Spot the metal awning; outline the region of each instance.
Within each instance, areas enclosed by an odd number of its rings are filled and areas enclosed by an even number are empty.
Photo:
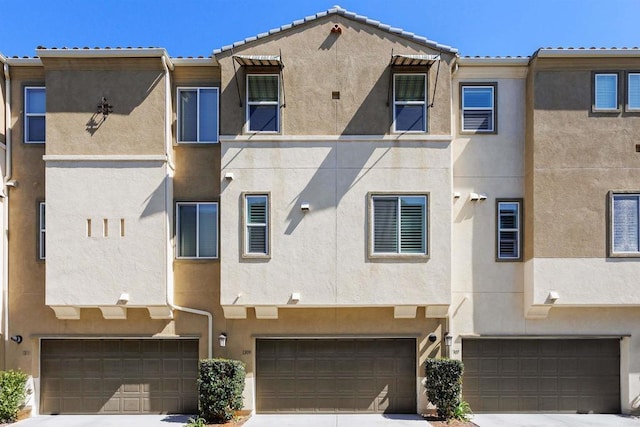
[[[391,66],[427,66],[431,65],[435,62],[440,60],[440,55],[420,55],[398,54],[393,54],[391,60]]]
[[[282,68],[283,64],[280,55],[232,55],[235,61],[242,66],[276,66]]]

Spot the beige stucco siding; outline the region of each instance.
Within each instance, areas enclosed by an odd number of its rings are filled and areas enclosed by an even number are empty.
[[[250,43],[234,50],[232,54],[251,55],[281,55],[284,66],[283,74],[284,86],[281,102],[287,105],[281,109],[281,133],[287,135],[355,135],[360,134],[375,135],[390,134],[392,127],[393,107],[389,65],[392,53],[399,54],[436,54],[440,53],[398,36],[340,16],[330,16],[307,23],[303,28],[293,28],[256,43]],[[235,135],[242,134],[245,123],[245,73],[249,72],[236,64],[235,71],[231,51],[218,54],[222,77],[222,104],[226,106],[221,115],[222,134]],[[432,134],[450,134],[450,63],[452,55],[443,53],[433,109],[428,109],[428,131]],[[432,101],[438,63],[428,71],[428,97]],[[342,34],[330,32],[335,24],[341,27]],[[427,72],[426,67],[412,68],[411,72]],[[279,72],[277,68],[271,69],[260,68],[259,72]],[[334,91],[339,92],[340,100],[331,99]],[[238,97],[239,90],[243,103]]]

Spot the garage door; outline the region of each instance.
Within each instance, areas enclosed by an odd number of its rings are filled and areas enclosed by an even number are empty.
[[[128,339],[80,340],[56,339],[41,341],[41,401],[40,412],[44,414],[85,414],[89,413],[114,414],[159,413],[197,413],[197,386],[198,340],[146,340]]]
[[[525,412],[620,413],[620,343],[618,339],[463,339],[463,361],[465,366],[463,396],[474,412]]]
[[[416,339],[259,339],[256,344],[257,350],[256,381],[257,411],[263,413],[286,412],[312,413],[359,412],[382,413],[416,413]]]

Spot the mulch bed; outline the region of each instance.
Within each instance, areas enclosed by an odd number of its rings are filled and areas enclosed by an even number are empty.
[[[475,423],[468,421],[462,421],[454,420],[446,421],[436,416],[432,415],[423,415],[423,418],[427,421],[434,427],[479,427]]]

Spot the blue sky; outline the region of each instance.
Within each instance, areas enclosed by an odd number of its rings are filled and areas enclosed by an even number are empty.
[[[37,46],[56,47],[154,46],[166,48],[171,56],[209,56],[214,49],[325,10],[337,4],[349,10],[459,49],[460,55],[521,56],[531,55],[538,47],[629,47],[640,46],[640,33],[637,22],[640,15],[640,0],[339,0],[101,0],[0,0],[0,14],[3,18],[0,33],[0,52],[8,56],[32,56]]]

